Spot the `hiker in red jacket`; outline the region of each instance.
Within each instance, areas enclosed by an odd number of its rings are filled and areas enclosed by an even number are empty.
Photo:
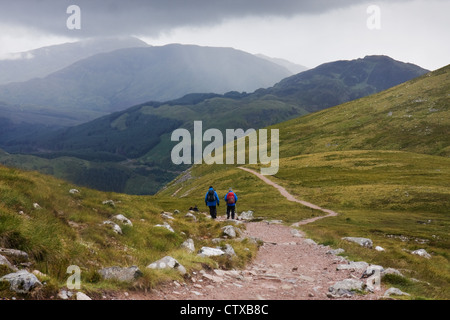
[[[236,203],[238,199],[237,195],[233,192],[231,188],[229,188],[229,192],[225,195],[225,201],[227,204],[227,219],[229,219],[230,218],[230,214],[231,212],[231,217],[233,220],[235,217],[235,211]]]

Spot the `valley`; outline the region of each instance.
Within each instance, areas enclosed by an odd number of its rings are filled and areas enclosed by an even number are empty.
[[[15,292],[5,278],[0,284],[0,297],[8,299],[66,299],[63,293],[71,292],[69,299],[76,299],[77,293],[68,287],[68,266],[80,267],[82,287],[79,291],[95,299],[207,299],[213,297],[218,275],[242,292],[249,287],[254,298],[276,299],[284,291],[286,299],[379,299],[388,288],[396,288],[408,294],[395,299],[450,299],[449,240],[450,152],[450,65],[431,72],[381,56],[370,56],[363,59],[326,64],[284,79],[272,86],[251,92],[193,93],[165,102],[145,102],[72,127],[54,128],[37,127],[33,134],[25,134],[3,119],[0,159],[0,250],[0,279],[20,269],[35,275],[36,280],[28,292]],[[253,173],[267,168],[268,163],[249,161],[252,155],[246,148],[244,164],[226,160],[227,146],[223,146],[222,158],[211,162],[179,166],[170,161],[170,154],[177,141],[170,141],[171,133],[179,128],[194,134],[194,124],[201,119],[204,131],[213,128],[225,133],[228,128],[254,129],[257,134],[271,130],[279,132],[279,169],[263,180]],[[397,271],[381,279],[382,290],[375,294],[363,288],[351,290],[342,295],[334,289],[335,281],[361,277],[363,272],[337,270],[338,260],[349,268],[354,261]],[[251,211],[253,217],[236,221],[223,219],[224,206],[219,206],[219,220],[210,219],[204,202],[206,189],[211,184],[222,198],[231,187],[239,197],[237,212],[242,218]],[[370,239],[374,246],[363,246],[348,241],[348,237]],[[277,258],[268,264],[259,259],[265,255]],[[271,153],[273,145],[268,141],[262,148]],[[205,248],[219,254],[210,256],[204,255]],[[235,148],[245,137],[230,142]],[[308,260],[297,259],[296,254],[305,255]],[[277,276],[261,271],[270,268]]]

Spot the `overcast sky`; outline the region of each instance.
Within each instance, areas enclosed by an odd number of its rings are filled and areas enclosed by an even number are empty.
[[[431,70],[450,64],[450,0],[392,0],[388,1],[340,0],[327,1],[323,0],[306,1],[302,0],[98,0],[20,0],[10,1],[0,0],[0,58],[8,57],[8,53],[25,51],[44,46],[98,36],[134,35],[153,45],[162,45],[170,43],[179,43],[231,47],[253,53],[260,53],[273,57],[283,58],[311,68],[323,63],[342,59],[349,60],[375,54],[384,54],[401,61],[414,63]],[[80,7],[80,15],[75,11],[67,10],[72,4]],[[81,29],[68,29],[67,19],[72,27],[78,24]]]

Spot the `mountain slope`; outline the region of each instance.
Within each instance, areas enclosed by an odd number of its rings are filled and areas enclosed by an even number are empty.
[[[206,92],[223,93],[234,90],[243,91],[252,91],[263,87],[268,87],[291,74],[287,69],[265,60],[243,52],[229,48],[202,47],[190,45],[173,45],[159,47],[129,48],[96,55],[77,62],[42,79],[35,79],[21,83],[16,83],[0,86],[0,101],[19,105],[26,110],[34,110],[44,107],[50,109],[56,109],[75,118],[80,117],[79,121],[86,120],[79,112],[91,111],[107,114],[147,101],[165,101],[177,98],[189,93],[198,92]]]
[[[282,80],[274,86],[265,90],[261,90],[261,94],[267,94],[274,95],[286,101],[294,101],[298,104],[304,106],[309,112],[313,112],[337,105],[388,89],[394,86],[422,75],[429,71],[412,64],[400,62],[386,56],[367,56],[362,59],[358,59],[349,61],[339,61],[322,64],[316,68],[309,70]]]
[[[279,84],[269,89],[260,89],[250,94],[231,92],[224,95],[214,94],[191,94],[179,99],[163,103],[150,102],[100,118],[82,125],[54,132],[35,134],[1,141],[4,149],[9,152],[33,153],[50,160],[24,156],[14,162],[14,155],[9,155],[3,163],[14,164],[24,168],[37,167],[48,173],[50,167],[58,176],[80,184],[106,190],[131,193],[153,193],[176,176],[181,171],[188,168],[176,166],[170,161],[171,149],[177,144],[170,139],[171,132],[178,127],[186,128],[192,130],[194,121],[203,120],[203,130],[214,128],[221,130],[241,128],[245,130],[252,128],[261,128],[306,114],[308,106],[304,100],[294,100],[292,95],[302,95],[305,91],[305,83],[300,83],[296,94],[293,85],[289,94],[284,95],[278,90]],[[341,62],[321,67],[317,70],[310,70],[307,74],[327,74],[323,83],[327,84],[330,70],[347,71],[346,76],[350,76],[349,70],[360,70],[361,64],[368,65],[366,61],[354,60],[355,67],[340,68]],[[58,158],[68,156],[77,158],[74,162],[82,164],[75,166],[82,171],[74,170],[76,179],[68,171],[67,161]],[[101,179],[102,175],[122,177],[112,185],[108,179]],[[321,91],[321,86],[319,80],[315,80],[311,91]],[[94,164],[90,167],[85,161],[97,161],[103,163],[102,169]],[[378,59],[378,68],[382,69],[386,60],[391,63],[390,59]],[[334,100],[342,100],[341,91],[337,91]],[[365,86],[366,78],[362,78],[361,86]],[[279,96],[268,93],[277,90]],[[346,91],[352,91],[353,87],[345,87]],[[338,74],[334,73],[335,78],[343,78]],[[395,80],[389,79],[385,80],[390,83]],[[414,70],[421,69],[415,66]],[[345,64],[351,65],[352,61]]]
[[[450,299],[449,244],[448,234],[450,223],[449,211],[450,149],[450,65],[380,93],[269,127],[280,131],[280,166],[277,175],[267,177],[286,189],[297,198],[337,212],[337,216],[321,220],[300,228],[318,243],[345,250],[344,255],[350,259],[398,269],[403,276],[386,276],[381,283],[399,288],[410,294],[412,299]],[[255,216],[281,220],[290,223],[324,214],[285,200],[282,195],[251,174],[246,173],[232,165],[196,165],[166,186],[158,195],[200,201],[205,186],[213,185],[221,197],[231,186],[239,198],[238,211],[253,210]],[[375,246],[381,246],[385,251],[371,250],[345,241],[343,237],[369,237]],[[425,249],[432,257],[428,259],[411,254],[417,249]],[[246,166],[257,170],[262,166]]]
[[[12,82],[22,82],[27,81],[33,78],[41,78],[66,67],[78,61],[100,53],[108,52],[124,48],[139,47],[148,47],[146,43],[136,38],[130,37],[122,38],[96,38],[77,42],[45,47],[25,52],[17,53],[6,55],[0,59],[0,85],[6,84]]]

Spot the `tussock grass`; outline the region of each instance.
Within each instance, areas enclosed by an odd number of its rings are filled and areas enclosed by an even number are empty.
[[[17,249],[27,252],[33,265],[31,269],[36,269],[48,275],[49,286],[31,296],[23,297],[40,299],[55,296],[59,287],[64,287],[69,274],[66,273],[68,265],[77,265],[81,268],[83,290],[99,297],[102,291],[127,289],[148,290],[165,281],[172,279],[185,280],[176,272],[145,269],[147,265],[167,255],[171,255],[186,267],[188,271],[197,270],[205,266],[212,268],[230,268],[242,266],[254,256],[257,247],[252,244],[242,244],[237,240],[228,240],[236,249],[237,257],[229,261],[210,258],[199,258],[196,253],[190,254],[180,249],[181,243],[188,238],[193,238],[198,250],[202,246],[216,246],[210,241],[221,236],[221,229],[225,224],[210,220],[204,214],[196,214],[197,222],[184,217],[191,205],[189,201],[175,201],[171,198],[146,196],[135,196],[102,192],[78,187],[61,180],[35,173],[0,167],[0,247]],[[135,283],[129,284],[102,280],[97,271],[104,267],[117,266],[128,267],[136,264],[145,275]],[[102,224],[106,220],[111,220],[116,214],[123,214],[132,221],[133,226],[128,226],[116,221],[122,229],[122,234],[115,233],[110,226]],[[174,216],[174,220],[169,221],[175,233],[154,225],[166,222],[159,214],[164,211],[173,212],[176,208],[181,212]],[[4,297],[11,296],[3,286],[0,293]],[[0,271],[0,276],[12,272],[3,267]],[[114,205],[103,205],[104,200],[114,200]],[[69,189],[78,189],[80,193],[70,194]],[[33,203],[38,203],[41,208],[35,209]]]

